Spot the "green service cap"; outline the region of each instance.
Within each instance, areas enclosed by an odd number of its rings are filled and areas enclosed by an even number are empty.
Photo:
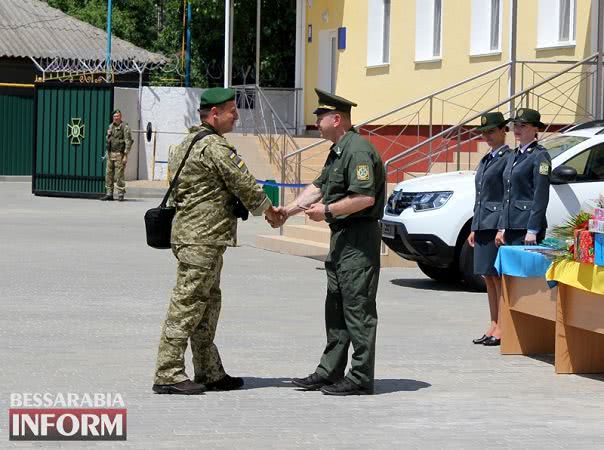
[[[336,111],[350,113],[352,106],[356,107],[357,104],[346,99],[319,89],[315,88],[318,98],[318,107],[313,113],[317,115],[323,114],[327,112]]]
[[[508,123],[510,119],[505,119],[501,112],[490,112],[482,115],[481,118],[480,126],[476,128],[476,131],[482,132],[483,131],[487,131],[498,127],[502,127]]]
[[[122,110],[116,109],[114,111],[113,109],[112,115],[119,114],[117,113],[122,114],[121,111]]]
[[[527,123],[535,126],[541,129],[545,128],[545,124],[541,122],[541,118],[539,112],[535,110],[527,108],[521,108],[517,110],[516,115],[512,120],[512,122]]]
[[[221,104],[234,99],[236,95],[236,90],[229,88],[224,88],[216,87],[207,89],[201,94],[200,101],[200,108],[207,108],[212,106]]]

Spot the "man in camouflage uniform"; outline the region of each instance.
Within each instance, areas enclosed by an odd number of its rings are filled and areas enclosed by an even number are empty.
[[[127,123],[123,122],[120,109],[113,112],[113,121],[109,126],[107,130],[106,180],[106,195],[100,199],[104,201],[109,201],[113,200],[114,183],[117,187],[118,195],[118,201],[123,201],[125,192],[125,182],[124,173],[127,162],[127,156],[131,148],[133,141],[130,129]]]
[[[385,172],[381,158],[373,146],[359,135],[351,125],[350,112],[354,103],[341,97],[316,89],[319,101],[316,124],[322,136],[334,143],[319,177],[301,193],[292,204],[278,209],[283,215],[273,225],[278,226],[289,216],[303,210],[312,221],[327,221],[331,230],[329,251],[325,263],[327,278],[327,291],[325,303],[325,318],[327,342],[319,364],[314,373],[306,377],[292,379],[293,384],[305,390],[321,390],[324,394],[341,396],[373,394],[374,385],[375,346],[377,323],[376,298],[380,269],[380,254],[381,232],[378,221],[383,216]],[[353,350],[350,370],[345,374],[349,347],[352,342]]]
[[[238,116],[235,101],[235,90],[212,87],[202,93],[200,105],[201,126],[188,135],[180,145],[175,148],[169,160],[170,173],[175,174],[190,144],[198,131],[208,130],[214,133],[203,138],[194,145],[179,176],[172,196],[176,210],[172,231],[172,250],[178,260],[177,279],[161,334],[153,391],[162,394],[200,394],[205,390],[228,390],[240,388],[244,380],[226,375],[214,339],[221,305],[220,275],[226,246],[236,246],[237,217],[233,207],[238,199],[254,215],[266,214],[267,220],[273,222],[277,219],[276,210],[234,149],[222,135],[232,130]],[[184,356],[189,338],[193,355],[194,381],[190,380],[185,372]]]

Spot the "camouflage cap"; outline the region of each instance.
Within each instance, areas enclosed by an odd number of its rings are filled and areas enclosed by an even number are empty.
[[[315,88],[315,91],[318,96],[318,107],[313,113],[317,115],[323,114],[327,112],[337,111],[341,112],[350,113],[352,106],[356,107],[357,104],[346,99],[319,89]]]
[[[482,115],[481,118],[481,125],[475,129],[479,132],[486,131],[499,127],[500,128],[506,125],[509,121],[509,119],[505,119],[501,112],[490,112]]]
[[[229,88],[224,88],[216,87],[207,89],[201,94],[200,101],[200,108],[206,108],[217,105],[221,104],[234,99],[236,94],[236,90]]]

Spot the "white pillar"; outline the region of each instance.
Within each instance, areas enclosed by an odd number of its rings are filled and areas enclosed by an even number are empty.
[[[225,0],[225,25],[224,56],[224,87],[227,88],[232,84],[232,54],[233,32],[232,28],[233,22],[233,0]]]
[[[306,35],[306,0],[297,0],[296,9],[296,39],[295,62],[295,67],[296,121],[297,134],[301,134],[305,131],[304,106],[305,63]]]

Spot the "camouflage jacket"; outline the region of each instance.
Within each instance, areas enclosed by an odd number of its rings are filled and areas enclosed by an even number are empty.
[[[120,125],[115,125],[112,121],[107,130],[107,140],[111,152],[118,152],[128,154],[131,148],[133,141],[130,129],[127,123],[121,121]]]
[[[205,137],[194,145],[178,178],[172,197],[173,203],[176,208],[176,214],[172,229],[172,244],[202,244],[236,246],[237,219],[233,213],[233,204],[238,197],[253,215],[261,215],[271,204],[269,199],[250,173],[245,164],[238,156],[234,148],[219,133]],[[169,172],[174,176],[191,142],[197,133],[203,129],[212,129],[209,125],[204,124],[200,127],[192,128],[190,134],[174,149],[169,159]]]

